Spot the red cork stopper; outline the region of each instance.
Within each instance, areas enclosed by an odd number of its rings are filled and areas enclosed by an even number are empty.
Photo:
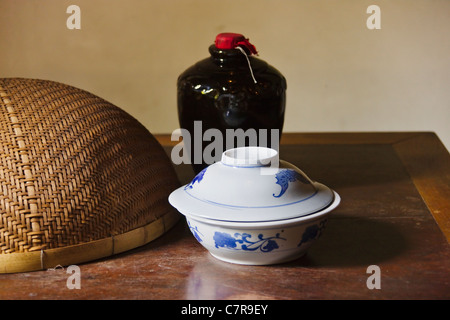
[[[215,46],[219,49],[227,50],[230,49],[234,49],[239,46],[246,48],[250,53],[251,54],[257,54],[257,51],[254,45],[249,42],[249,41],[244,35],[235,33],[221,33],[216,36],[215,42]]]

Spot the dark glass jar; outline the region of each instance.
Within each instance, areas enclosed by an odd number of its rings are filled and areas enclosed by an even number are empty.
[[[286,97],[286,80],[280,72],[266,62],[251,55],[253,50],[244,44],[239,48],[223,49],[231,44],[219,45],[217,39],[221,36],[230,34],[219,34],[215,43],[209,47],[210,57],[200,61],[186,70],[179,76],[177,84],[177,98],[179,122],[182,129],[186,129],[190,135],[190,145],[187,149],[195,172],[199,172],[209,164],[199,152],[203,152],[206,146],[213,141],[206,141],[213,138],[202,135],[209,129],[217,129],[222,135],[222,150],[215,149],[215,161],[220,160],[221,153],[231,147],[238,147],[254,145],[272,146],[271,135],[271,130],[278,130],[278,140],[281,136],[284,120]],[[240,138],[233,141],[227,141],[227,129],[241,129],[248,134],[244,143]],[[252,141],[249,128],[258,134],[258,143]],[[260,137],[263,132],[259,129],[266,129],[266,137]],[[231,34],[230,35],[244,37],[241,35]]]

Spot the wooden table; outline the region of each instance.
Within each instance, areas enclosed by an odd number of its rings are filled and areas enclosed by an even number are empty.
[[[182,220],[163,236],[144,246],[109,258],[80,265],[80,289],[69,289],[67,269],[59,268],[27,273],[0,275],[0,299],[248,299],[450,299],[450,269],[449,250],[450,228],[450,155],[434,133],[418,132],[398,132],[394,133],[283,133],[280,157],[300,167],[312,178],[334,188],[342,196],[342,203],[332,215],[323,236],[312,246],[307,255],[293,262],[272,266],[248,266],[234,265],[216,260],[196,241]],[[368,289],[367,278],[378,275],[368,272],[368,266],[379,266],[380,289]],[[189,166],[177,166],[176,170],[182,182],[187,182],[194,176]],[[158,136],[159,141],[170,151],[173,144],[168,136]]]

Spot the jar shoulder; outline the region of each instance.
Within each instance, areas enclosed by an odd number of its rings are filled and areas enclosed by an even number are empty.
[[[249,73],[249,64],[229,65],[219,65],[211,58],[206,58],[199,61],[182,72],[178,78],[178,82],[193,82],[200,83],[214,79],[218,80],[220,82],[224,79],[226,80],[238,78]],[[265,61],[255,57],[250,56],[249,59],[252,70],[255,76],[265,81],[278,82],[282,87],[286,88],[286,80],[279,70],[269,64]]]

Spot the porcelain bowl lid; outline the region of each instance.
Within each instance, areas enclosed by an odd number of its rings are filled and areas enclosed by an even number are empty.
[[[334,192],[323,184],[313,181],[298,168],[287,162],[278,159],[278,152],[274,149],[258,147],[244,147],[228,150],[223,153],[221,161],[211,165],[202,171],[188,184],[175,190],[169,197],[169,201],[181,214],[216,220],[242,222],[255,222],[272,221],[296,218],[317,212],[329,206],[334,201]]]

